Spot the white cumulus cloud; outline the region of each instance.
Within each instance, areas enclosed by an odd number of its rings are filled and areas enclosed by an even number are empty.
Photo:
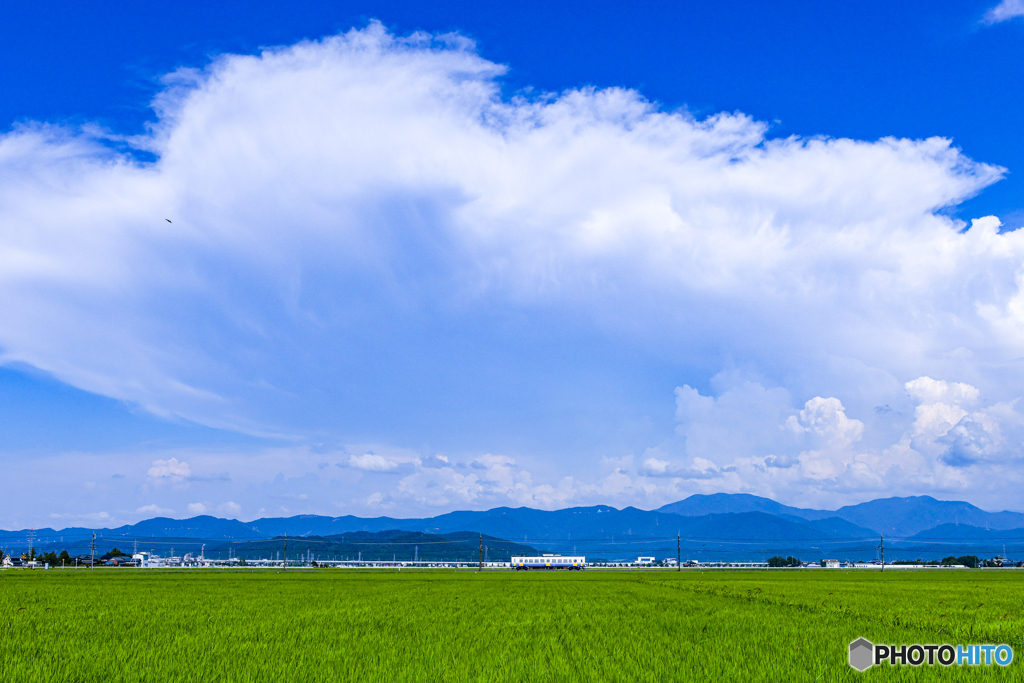
[[[976,387],[963,383],[938,380],[925,376],[905,383],[906,390],[913,398],[924,403],[936,403],[940,402],[959,405],[965,403],[973,403],[979,398],[980,392]]]
[[[191,468],[187,462],[179,462],[177,458],[173,457],[165,460],[154,460],[147,473],[149,477],[158,480],[165,480],[173,482],[179,482],[191,476]]]
[[[982,479],[968,470],[1017,458],[1015,402],[1024,383],[1024,231],[1003,232],[995,216],[962,221],[945,211],[1001,179],[1006,170],[971,159],[946,138],[857,140],[813,137],[771,138],[768,125],[738,112],[701,117],[660,107],[628,89],[576,89],[533,96],[506,96],[499,83],[506,68],[480,57],[469,41],[456,37],[392,36],[376,22],[365,29],[251,55],[219,55],[204,69],[184,69],[167,76],[148,132],[111,145],[102,131],[28,122],[0,137],[0,361],[28,363],[80,388],[139,404],[155,413],[255,433],[295,437],[356,432],[387,442],[393,426],[415,425],[401,440],[455,453],[443,440],[466,424],[477,428],[461,469],[444,456],[393,458],[367,453],[347,457],[347,468],[401,475],[374,505],[407,499],[425,505],[483,505],[492,500],[549,506],[593,496],[646,500],[683,493],[679,485],[819,496],[893,490],[916,483],[963,489]],[[494,385],[511,387],[496,408],[527,404],[563,408],[514,391],[555,381],[549,368],[588,378],[600,347],[612,358],[650,357],[654,366],[676,372],[676,440],[639,459],[640,466],[605,467],[593,452],[506,459],[491,441],[513,442],[526,420],[492,420],[501,410],[472,412]],[[295,503],[310,485],[343,470],[313,467],[260,489]],[[179,482],[191,477],[190,465],[172,458],[152,461],[150,480]],[[125,144],[153,155],[149,162],[119,151]],[[1004,2],[994,12],[1006,18],[1020,3]],[[368,415],[391,423],[363,426]]]
[[[718,397],[702,396],[690,387],[677,388],[677,416],[682,443],[667,443],[663,449],[674,454],[676,463],[684,457],[707,458],[706,481],[696,477],[681,487],[685,492],[743,491],[834,508],[837,495],[846,502],[871,496],[925,494],[964,498],[985,490],[1004,502],[992,504],[993,497],[987,497],[989,507],[1007,506],[1022,478],[1017,464],[1024,460],[1024,420],[1015,408],[1016,401],[987,403],[979,389],[969,384],[922,376],[904,383],[904,403],[895,392],[889,394],[896,408],[882,404],[853,417],[839,398],[817,396],[807,400],[800,410],[791,405],[788,393],[763,388],[758,382],[726,374],[717,379]],[[636,471],[641,477],[667,477],[680,470],[666,457],[648,457]]]
[[[843,448],[860,440],[864,432],[864,424],[858,420],[848,418],[840,400],[834,397],[824,398],[819,396],[808,400],[798,416],[791,416],[787,422],[795,431],[812,435],[817,438],[822,445],[832,448]]]
[[[682,112],[664,112],[629,89],[575,90],[536,100],[502,98],[495,80],[505,69],[478,56],[465,41],[441,42],[422,35],[396,39],[374,23],[368,29],[251,56],[222,56],[204,70],[176,72],[154,104],[159,117],[150,132],[130,142],[157,155],[155,163],[135,163],[88,134],[55,126],[25,125],[0,138],[0,338],[4,360],[28,362],[84,389],[139,402],[154,411],[260,432],[296,428],[274,416],[289,393],[314,381],[328,394],[347,389],[335,376],[306,372],[346,353],[369,354],[379,343],[354,333],[374,310],[405,317],[422,304],[442,314],[454,305],[471,321],[498,302],[575,310],[597,328],[616,335],[657,334],[682,344],[726,338],[740,353],[792,356],[802,347],[826,345],[874,363],[908,363],[926,341],[996,328],[1007,351],[1024,345],[1024,328],[1013,305],[1024,236],[999,233],[991,218],[969,228],[934,212],[970,196],[1000,178],[1003,170],[968,159],[946,140],[766,139],[766,125],[741,114],[718,114],[700,121]],[[760,332],[757,345],[737,328],[741,321]],[[952,308],[963,316],[941,328],[941,312]],[[894,326],[902,346],[879,343]],[[829,323],[807,327],[807,315]]]

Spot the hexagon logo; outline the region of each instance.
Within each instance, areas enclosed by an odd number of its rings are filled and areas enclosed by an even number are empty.
[[[849,644],[849,662],[850,666],[857,670],[862,672],[872,666],[873,662],[873,653],[874,647],[872,643],[863,638],[859,638]]]

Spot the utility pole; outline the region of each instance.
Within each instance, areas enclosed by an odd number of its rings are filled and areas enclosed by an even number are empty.
[[[94,532],[92,533],[91,550],[91,560],[90,569],[94,568],[95,561],[96,533]]]
[[[287,561],[287,535],[285,532],[284,537],[284,550],[283,548],[284,557],[282,567],[283,570],[286,569]]]
[[[34,545],[34,537],[35,539],[34,529],[30,529],[30,530],[27,536],[29,548],[28,556],[30,561],[34,559],[34,555],[33,551]]]
[[[677,530],[677,571],[681,571],[681,549],[680,534]]]
[[[481,572],[483,568],[483,553],[482,532],[479,537],[479,563],[478,567]]]
[[[881,571],[885,572],[884,571],[884,536],[880,536],[880,544],[879,546],[881,562]]]

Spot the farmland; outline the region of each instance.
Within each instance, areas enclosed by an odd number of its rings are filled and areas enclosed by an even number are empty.
[[[1016,679],[1020,661],[1006,668],[876,667],[861,675],[846,666],[846,643],[860,636],[879,643],[1009,643],[1024,657],[1024,574],[998,570],[849,572],[837,571],[599,571],[568,573],[491,571],[352,571],[323,569],[298,571],[0,571],[0,679],[7,681],[209,681],[322,681],[326,680],[421,681],[922,680]]]

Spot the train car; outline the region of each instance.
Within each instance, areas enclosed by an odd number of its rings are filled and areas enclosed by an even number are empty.
[[[585,556],[565,556],[553,554],[545,554],[541,556],[512,556],[510,564],[514,570],[544,569],[558,569],[581,570],[586,568]]]

